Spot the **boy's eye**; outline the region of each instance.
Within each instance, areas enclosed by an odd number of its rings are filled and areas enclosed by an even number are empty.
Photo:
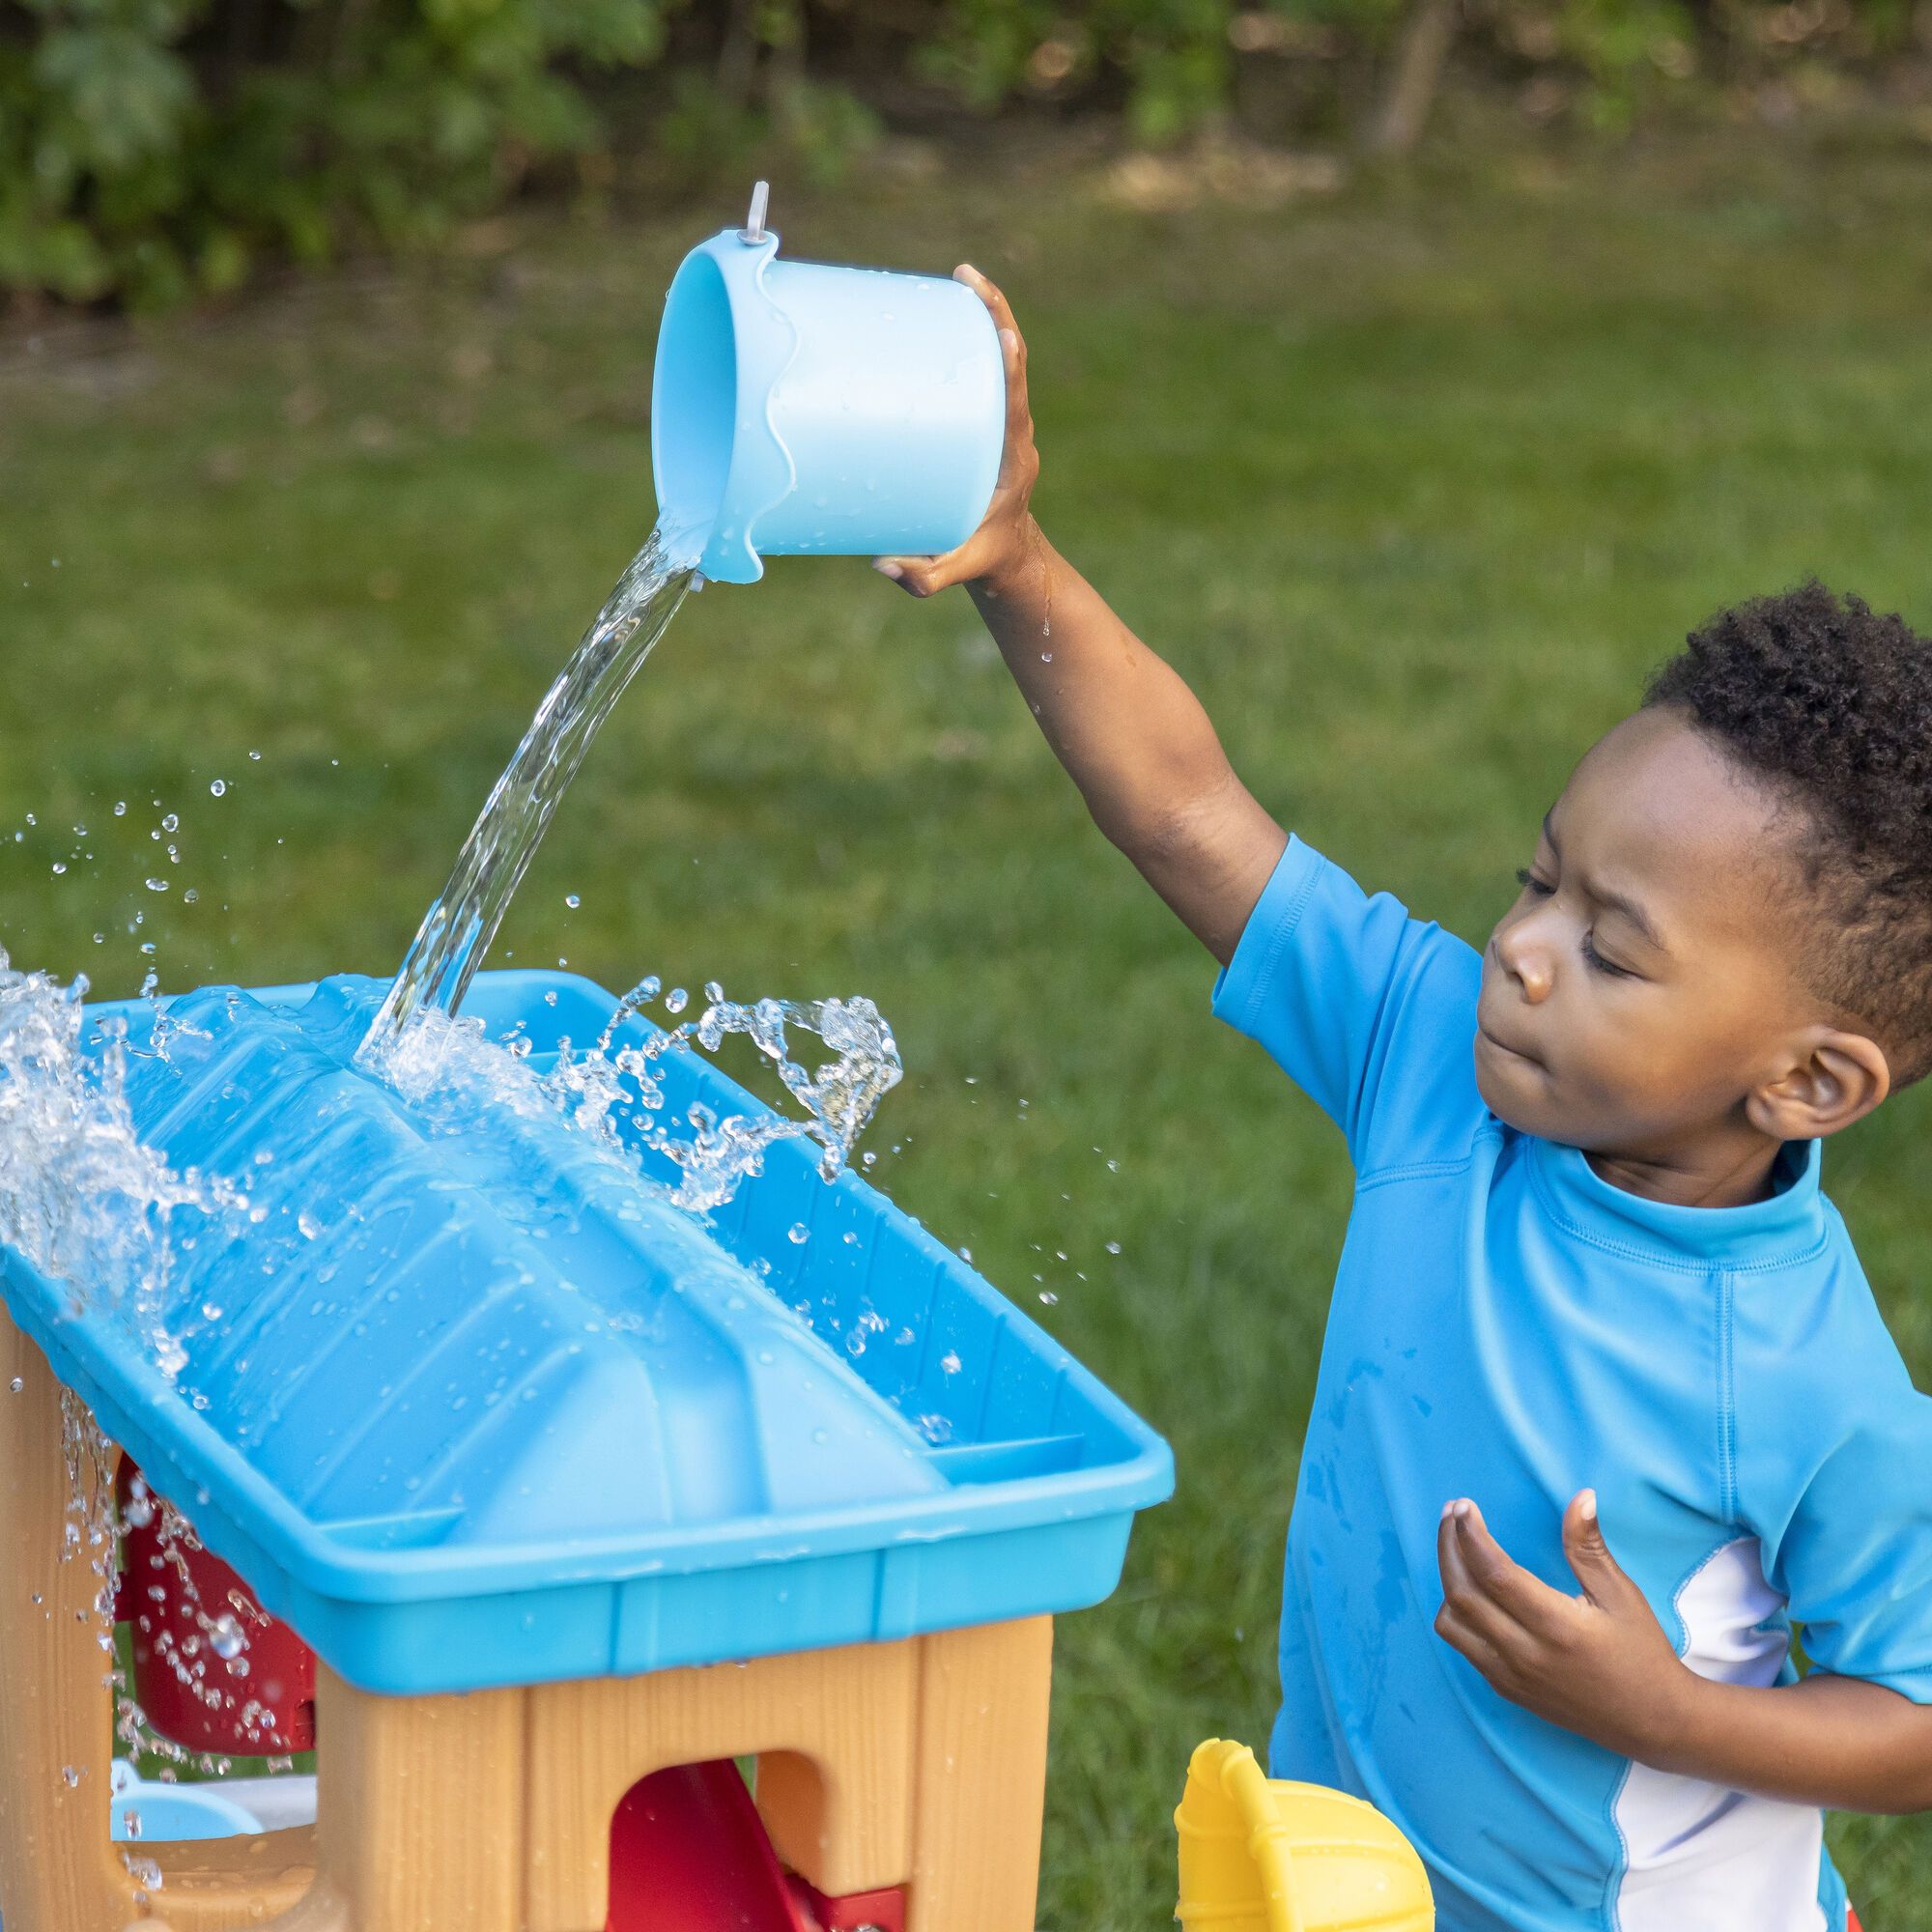
[[[1586,931],[1580,942],[1580,950],[1586,964],[1591,970],[1609,977],[1624,978],[1639,977],[1631,970],[1605,958],[1596,949],[1592,935]],[[1517,880],[1524,892],[1537,898],[1548,898],[1555,893],[1557,887],[1537,876],[1529,867],[1520,867],[1516,873]]]
[[[1581,942],[1581,951],[1586,963],[1592,970],[1613,977],[1636,977],[1631,970],[1611,962],[1599,953],[1590,935],[1586,932]]]

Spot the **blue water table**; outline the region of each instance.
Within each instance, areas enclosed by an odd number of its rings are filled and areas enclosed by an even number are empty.
[[[1171,1491],[1167,1447],[1035,1322],[858,1175],[823,1180],[808,1144],[781,1140],[726,1207],[700,1217],[666,1203],[671,1165],[635,1141],[643,1175],[549,1107],[494,1106],[455,1132],[355,1061],[384,986],[350,979],[88,1009],[88,1052],[120,1057],[139,1134],[209,1199],[172,1213],[168,1270],[130,1304],[105,1282],[53,1280],[0,1251],[0,1531],[10,1560],[0,1614],[0,1910],[13,1932],[114,1932],[146,1917],[187,1929],[276,1925],[288,1932],[1030,1932],[1043,1787],[1052,1616],[1101,1601],[1118,1580],[1133,1514]],[[128,1567],[118,1597],[142,1698],[200,1748],[247,1753],[315,1743],[316,1825],[218,1838],[110,1840],[111,1709],[86,1539],[65,1534],[105,1500],[77,1402],[193,1534],[156,1544],[157,1499],[119,1478]],[[515,1036],[533,1075],[611,1024],[617,1003],[582,978],[510,971],[480,976],[464,1009],[494,1039]],[[666,1118],[762,1108],[694,1051],[656,1057]],[[194,1572],[198,1624],[169,1608],[177,1572]],[[612,1048],[652,1045],[646,1020],[620,1020]],[[191,1708],[166,1696],[161,1649]]]

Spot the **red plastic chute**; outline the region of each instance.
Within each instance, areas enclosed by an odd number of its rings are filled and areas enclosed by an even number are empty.
[[[859,1932],[860,1927],[903,1932],[903,1893],[896,1889],[839,1899],[827,1898],[781,1865],[736,1764],[726,1759],[663,1770],[639,1781],[621,1801],[613,1817],[611,1846],[611,1901],[606,1932]]]
[[[190,1749],[229,1755],[282,1755],[314,1748],[315,1657],[292,1631],[268,1616],[235,1571],[192,1538],[166,1534],[162,1509],[130,1458],[123,1457],[115,1485],[125,1565],[119,1587],[118,1615],[130,1626],[135,1696],[149,1721],[164,1736]]]

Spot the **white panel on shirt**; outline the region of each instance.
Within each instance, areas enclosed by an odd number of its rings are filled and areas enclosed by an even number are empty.
[[[1633,1764],[1613,1808],[1629,1861],[1618,1894],[1615,1921],[1621,1932],[1828,1932],[1818,1899],[1824,1819],[1818,1809],[1742,1794],[1711,1783]],[[1761,1687],[1775,1684],[1788,1650],[1782,1630],[1761,1628],[1786,1601],[1764,1578],[1757,1540],[1746,1537],[1718,1549],[1680,1590],[1676,1605],[1688,1634],[1684,1662],[1707,1680]]]

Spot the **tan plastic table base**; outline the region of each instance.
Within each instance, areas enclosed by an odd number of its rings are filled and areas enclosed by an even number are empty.
[[[43,1358],[0,1308],[0,1914],[8,1932],[116,1932],[148,1915],[179,1932],[604,1932],[611,1813],[637,1779],[668,1766],[727,1756],[758,1758],[757,1803],[781,1858],[829,1896],[906,1885],[909,1932],[1033,1932],[1046,1756],[1052,1621],[1040,1618],[885,1643],[617,1678],[419,1699],[370,1696],[323,1669],[318,1684],[319,1817],[316,1828],[198,1845],[115,1847],[107,1831],[112,1703],[91,1605],[99,1582],[85,1556],[61,1561],[69,1487],[62,1449],[59,1389]],[[123,1849],[159,1865],[164,1883],[143,1903]]]

